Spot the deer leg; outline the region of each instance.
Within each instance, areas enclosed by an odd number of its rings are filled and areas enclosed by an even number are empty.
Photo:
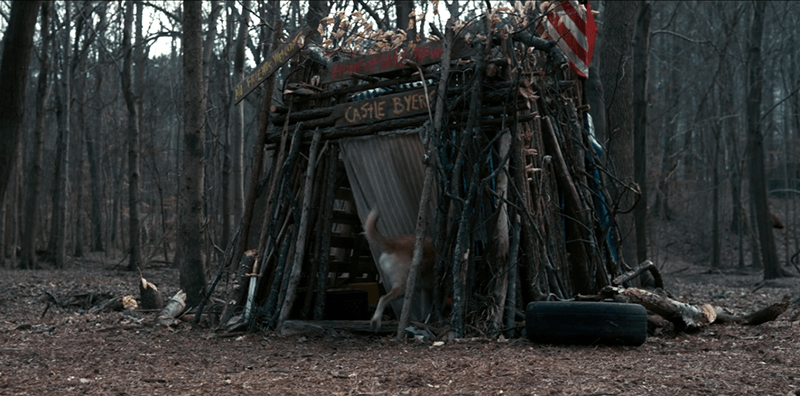
[[[396,285],[390,292],[380,298],[374,314],[371,320],[371,327],[373,331],[378,331],[381,326],[381,321],[384,309],[385,309],[386,305],[395,299],[403,295],[403,290],[400,286],[402,285]]]

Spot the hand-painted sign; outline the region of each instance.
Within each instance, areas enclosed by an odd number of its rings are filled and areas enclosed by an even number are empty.
[[[392,51],[384,52],[329,64],[325,75],[323,79],[325,83],[343,80],[348,78],[356,73],[368,75],[402,69],[408,67],[401,62],[405,59],[411,60],[420,65],[426,65],[438,62],[440,61],[443,53],[442,41],[433,41],[418,45],[411,50],[405,49],[396,49]]]
[[[234,94],[235,103],[237,104],[254,90],[258,86],[299,51],[304,45],[306,35],[310,32],[310,28],[306,27],[300,31],[289,41],[283,44],[270,54],[266,58],[251,74],[246,77],[235,87]]]
[[[436,88],[429,87],[427,98],[424,90],[417,90],[384,96],[369,100],[341,104],[336,107],[333,116],[337,118],[336,126],[351,126],[389,120],[428,112],[428,108],[435,103]]]

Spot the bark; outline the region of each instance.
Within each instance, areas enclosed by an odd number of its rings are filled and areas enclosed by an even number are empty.
[[[17,150],[21,135],[25,101],[25,88],[29,72],[28,67],[33,40],[33,34],[40,1],[16,1],[11,4],[10,17],[3,38],[2,59],[0,63],[0,96],[0,203],[4,201],[5,194],[18,154]]]
[[[203,245],[204,169],[204,141],[206,102],[203,77],[202,3],[187,0],[183,2],[184,10],[184,30],[182,38],[184,48],[183,67],[184,95],[184,131],[183,135],[184,149],[182,165],[182,180],[179,201],[179,215],[181,219],[178,235],[179,247],[181,251],[180,286],[186,293],[186,305],[193,306],[200,302],[203,296],[206,283],[202,250]]]
[[[674,213],[670,205],[670,185],[669,181],[672,177],[677,165],[674,153],[674,139],[678,134],[676,122],[671,122],[668,117],[664,117],[662,122],[662,132],[663,150],[660,168],[660,176],[658,180],[657,193],[654,205],[654,216],[660,216],[662,220],[672,221],[674,217]],[[666,95],[667,101],[671,108],[677,108],[680,97],[676,82],[680,79],[679,68],[671,68],[668,78],[672,83],[667,85]],[[680,48],[677,38],[671,37],[670,42],[672,54],[677,58]]]
[[[663,280],[655,264],[650,260],[646,260],[635,268],[625,273],[618,276],[611,281],[611,284],[615,286],[623,285],[624,283],[636,278],[646,271],[650,273],[654,281],[654,287],[662,289],[664,288]]]
[[[33,132],[33,139],[32,159],[26,179],[26,193],[21,244],[21,258],[19,264],[20,269],[33,269],[36,264],[36,235],[38,230],[37,203],[41,194],[42,182],[42,167],[46,111],[46,106],[51,90],[51,84],[48,80],[51,64],[50,51],[51,53],[52,37],[50,33],[50,2],[44,2],[41,7],[42,13],[40,28],[42,40],[42,46],[40,60],[40,67],[37,85],[37,95],[35,104],[36,110],[36,117]]]
[[[230,152],[232,168],[231,173],[232,211],[234,219],[238,220],[242,218],[244,193],[243,190],[243,165],[244,151],[243,153],[244,104],[234,105],[231,110],[233,121],[233,126],[231,132],[231,143]],[[247,32],[249,21],[249,16],[250,0],[244,0],[242,4],[243,8],[238,29],[238,35],[235,48],[233,84],[237,83],[244,78],[244,67],[245,43],[248,36]]]
[[[517,212],[516,208],[511,208],[511,241],[509,257],[509,271],[507,291],[507,295],[505,303],[505,321],[506,337],[511,338],[517,335],[514,329],[516,321],[517,303],[517,285],[519,281],[520,268],[518,264],[520,250],[521,220]]]
[[[629,183],[634,180],[633,154],[634,148],[633,123],[633,89],[631,48],[637,4],[625,1],[606,1],[604,5],[603,39],[598,50],[606,111],[606,130],[608,142],[608,159],[612,170],[620,180]],[[632,214],[617,215],[616,219],[620,234],[625,239],[621,241],[621,257],[626,262],[632,262],[636,259],[634,218]],[[623,194],[624,189],[612,186],[613,198],[620,208],[629,208],[636,199],[630,192]]]
[[[210,96],[208,92],[208,88],[211,71],[212,63],[214,59],[214,47],[217,30],[217,20],[222,8],[218,0],[211,0],[210,4],[211,8],[211,12],[208,18],[208,27],[206,32],[206,36],[204,44],[203,57],[203,78],[206,94]]]
[[[507,162],[497,177],[496,191],[499,205],[495,210],[499,212],[497,218],[494,244],[496,253],[493,260],[498,264],[495,270],[494,288],[491,300],[492,306],[490,307],[492,316],[489,333],[493,336],[499,333],[504,323],[505,309],[508,293],[510,266],[515,264],[509,261],[509,226],[510,222],[508,212],[509,208],[506,204],[508,184],[508,164]],[[498,150],[499,158],[506,158],[511,148],[512,135],[509,130],[498,142]]]
[[[338,144],[329,146],[329,153],[326,166],[325,193],[322,210],[322,233],[319,251],[320,261],[318,269],[317,282],[316,289],[317,291],[313,317],[315,321],[324,319],[325,300],[329,269],[330,259],[330,251],[332,227],[332,220],[336,183],[336,179],[339,149]]]
[[[781,301],[749,314],[741,315],[734,315],[727,313],[724,309],[706,304],[699,306],[684,303],[663,295],[636,288],[625,288],[610,286],[605,288],[596,296],[589,297],[589,300],[611,298],[619,301],[643,305],[648,310],[660,316],[670,322],[680,331],[695,330],[713,323],[721,324],[734,323],[745,325],[758,325],[774,320],[784,313],[790,304],[790,299],[787,294]]]
[[[408,33],[409,17],[410,12],[414,9],[412,0],[395,0],[395,8],[397,20],[396,21],[397,25],[396,26],[397,29],[402,29]],[[409,39],[413,39],[410,36]]]
[[[475,204],[482,161],[476,159],[472,165],[471,174],[462,170],[461,162],[466,154],[471,143],[479,144],[481,136],[481,121],[479,117],[479,110],[482,106],[483,92],[483,78],[485,74],[485,46],[479,43],[476,56],[475,73],[472,84],[473,89],[467,125],[461,137],[461,146],[452,175],[451,184],[451,193],[458,196],[463,196],[460,209],[456,211],[458,220],[456,240],[453,256],[452,274],[453,288],[452,311],[450,321],[454,338],[461,338],[464,334],[464,320],[468,293],[467,288],[467,273],[469,268],[470,258],[476,253],[470,251],[472,238],[471,233],[473,221],[472,211]],[[470,180],[467,188],[463,194],[459,193],[462,177]],[[447,29],[452,29],[453,21],[448,21]]]
[[[633,152],[634,162],[634,180],[639,186],[641,197],[633,212],[635,226],[637,262],[642,262],[648,259],[647,244],[647,205],[648,201],[647,172],[647,136],[648,122],[647,118],[648,98],[648,74],[650,37],[651,4],[646,0],[641,0],[634,34],[633,106],[634,128],[634,148]]]
[[[127,268],[130,271],[135,271],[143,266],[140,242],[139,197],[140,182],[139,161],[140,140],[139,135],[139,114],[140,110],[134,90],[133,73],[133,64],[134,52],[132,44],[132,33],[134,14],[134,2],[129,0],[126,4],[125,17],[123,33],[123,47],[124,61],[121,76],[122,88],[128,114],[127,124],[128,194],[129,216],[129,260]],[[141,38],[141,11],[138,9],[136,30],[137,40]],[[142,41],[137,43],[136,55],[137,61],[137,68],[141,68],[141,49]]]
[[[716,309],[708,304],[699,307],[681,302],[659,294],[636,288],[625,288],[609,286],[604,288],[600,295],[604,297],[620,295],[618,298],[626,302],[640,304],[650,311],[655,313],[674,324],[678,330],[687,330],[696,329],[707,325],[715,321],[717,317]]]
[[[71,86],[72,73],[71,30],[68,26],[63,30],[61,40],[62,49],[61,77],[57,88],[56,103],[56,112],[59,134],[57,145],[55,181],[52,192],[53,202],[53,210],[48,251],[51,259],[57,268],[64,268],[66,257],[67,216],[69,211],[68,193],[68,182],[70,153],[70,137],[72,85]],[[65,20],[71,20],[71,4],[67,4],[65,8]]]
[[[99,160],[95,152],[96,143],[93,136],[87,136],[86,145],[87,159],[89,163],[89,168],[91,184],[91,227],[92,231],[91,244],[91,251],[104,251],[102,213],[101,204],[102,198],[102,187],[100,183],[100,177]],[[93,100],[94,113],[93,116],[96,123],[96,131],[103,131],[105,125],[102,112],[103,104],[101,95],[95,94]],[[98,31],[104,32],[106,27],[106,15],[107,3],[101,2],[98,6],[98,17],[100,20],[98,23]],[[95,84],[93,89],[95,93],[99,93],[103,85],[103,71],[101,67],[96,67],[94,72]],[[103,64],[107,55],[101,50],[98,56],[98,63]]]
[[[142,277],[140,272],[140,277],[139,290],[140,294],[141,308],[147,310],[153,309],[154,310],[161,310],[164,306],[163,300],[156,286]]]
[[[164,308],[161,310],[156,319],[158,324],[166,326],[173,324],[173,319],[178,317],[182,313],[183,313],[187,305],[188,298],[187,293],[180,289],[166,304]]]
[[[596,291],[593,284],[589,266],[591,258],[584,243],[588,238],[584,208],[581,198],[576,188],[557,136],[556,123],[549,115],[543,124],[542,132],[547,154],[552,156],[554,173],[558,189],[563,196],[564,204],[563,222],[566,239],[566,248],[569,253],[567,258],[569,266],[569,276],[572,290],[576,293],[591,293]]]
[[[714,130],[715,145],[713,155],[712,174],[712,248],[711,266],[717,268],[721,266],[721,239],[719,213],[719,163],[721,130],[719,132],[719,127],[715,125]]]
[[[764,84],[763,63],[761,49],[764,26],[764,17],[766,2],[753,2],[754,11],[749,38],[747,55],[748,85],[746,101],[747,105],[746,114],[748,133],[748,155],[749,179],[751,186],[754,209],[755,221],[759,238],[761,258],[764,270],[764,279],[771,279],[784,276],[784,272],[780,266],[777,257],[775,243],[768,210],[763,144],[764,136],[761,124],[761,116],[762,88]]]
[[[296,297],[296,290],[299,283],[306,248],[305,243],[307,235],[309,211],[312,199],[312,190],[318,150],[320,141],[321,133],[317,130],[312,141],[310,151],[308,158],[308,164],[305,175],[305,183],[303,193],[303,202],[297,237],[295,246],[294,261],[292,265],[289,281],[286,293],[286,297],[283,301],[278,320],[277,328],[280,329],[288,318]]]

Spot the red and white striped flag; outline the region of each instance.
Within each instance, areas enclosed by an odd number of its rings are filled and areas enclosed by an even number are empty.
[[[566,0],[545,3],[546,20],[544,24],[548,35],[554,40],[570,61],[570,65],[577,74],[583,77],[587,77],[595,45],[597,29],[589,1]]]

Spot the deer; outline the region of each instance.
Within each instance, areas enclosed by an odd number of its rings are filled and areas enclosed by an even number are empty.
[[[415,235],[404,235],[392,237],[385,237],[378,231],[376,224],[380,214],[377,209],[372,209],[369,214],[364,224],[365,236],[372,247],[380,253],[377,265],[381,281],[388,293],[380,297],[374,314],[371,319],[371,327],[374,332],[380,331],[382,316],[387,304],[405,295],[408,276],[413,256]],[[426,237],[423,242],[423,254],[413,292],[410,316],[412,320],[424,321],[433,307],[433,292],[435,280],[434,269],[436,255],[430,238]]]

